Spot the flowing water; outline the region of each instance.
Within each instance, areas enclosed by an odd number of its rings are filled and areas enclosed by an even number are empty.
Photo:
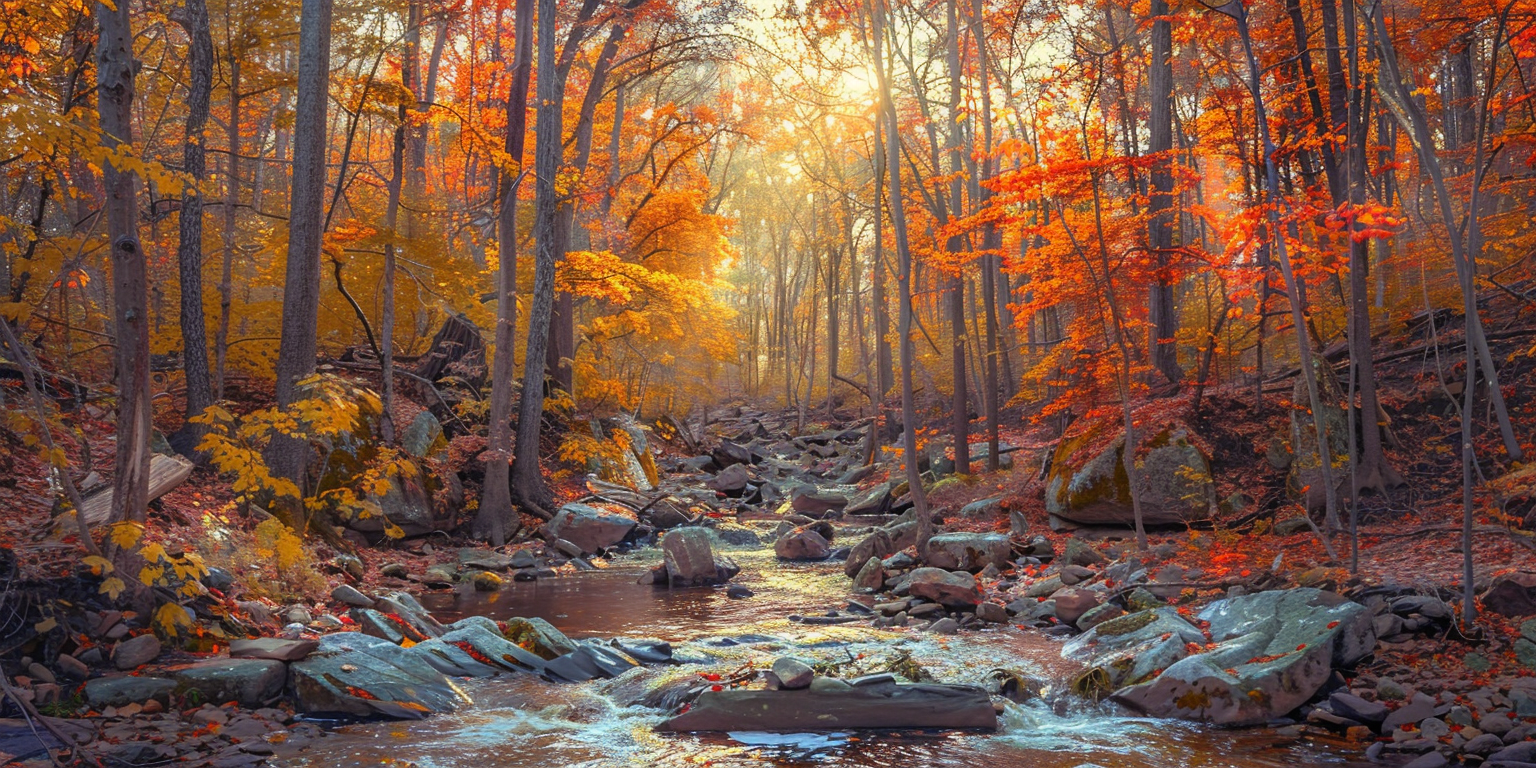
[[[635,584],[646,564],[660,561],[658,551],[618,559],[604,570],[533,582],[514,582],[497,594],[424,594],[421,602],[444,622],[469,615],[542,617],[574,638],[649,637],[674,641],[680,656],[693,656],[711,663],[634,671],[618,679],[573,685],[551,684],[529,675],[508,675],[464,684],[476,704],[449,715],[416,722],[361,723],[341,727],[290,765],[320,768],[327,766],[418,766],[428,768],[767,766],[922,766],[926,768],[1103,768],[1357,766],[1348,747],[1282,736],[1265,729],[1223,730],[1142,718],[1057,695],[1026,704],[1009,703],[997,734],[892,732],[815,734],[736,733],[713,735],[662,734],[652,729],[664,717],[656,710],[616,703],[635,700],[661,677],[680,678],[706,670],[726,673],[749,660],[762,664],[780,651],[857,666],[903,653],[941,682],[979,682],[988,670],[1000,668],[1060,683],[1070,676],[1074,666],[1060,657],[1058,642],[1029,631],[1004,627],[944,638],[907,631],[878,631],[863,625],[809,626],[786,620],[792,614],[814,615],[835,607],[848,584],[837,565],[784,565],[764,551],[730,552],[744,568],[736,582],[749,586],[757,596],[743,600],[727,600],[723,589],[668,590]]]

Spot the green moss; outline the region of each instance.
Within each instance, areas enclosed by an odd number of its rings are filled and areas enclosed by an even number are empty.
[[[1139,630],[1153,623],[1157,618],[1157,614],[1153,611],[1141,611],[1112,619],[1098,625],[1094,628],[1100,636],[1122,636]]]
[[[1096,701],[1102,700],[1111,693],[1113,684],[1110,674],[1104,669],[1100,667],[1090,667],[1075,677],[1070,684],[1070,689],[1079,696]]]

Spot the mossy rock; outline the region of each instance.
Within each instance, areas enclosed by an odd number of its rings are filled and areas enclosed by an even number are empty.
[[[1059,442],[1052,461],[1045,494],[1047,510],[1052,516],[1080,524],[1130,526],[1134,524],[1134,509],[1130,482],[1124,464],[1125,441],[1122,432],[1105,443],[1115,425],[1107,421]],[[1143,523],[1150,526],[1180,525],[1209,517],[1218,504],[1208,457],[1190,438],[1187,428],[1175,423],[1150,433],[1140,444],[1137,472]]]
[[[1158,617],[1155,612],[1149,610],[1129,614],[1100,623],[1096,628],[1101,636],[1120,636],[1134,632],[1156,621]]]

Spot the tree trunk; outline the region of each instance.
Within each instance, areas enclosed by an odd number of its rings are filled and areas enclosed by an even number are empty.
[[[1152,326],[1149,347],[1152,366],[1171,383],[1179,383],[1184,376],[1178,362],[1176,340],[1179,320],[1175,303],[1175,282],[1172,270],[1174,239],[1175,193],[1172,150],[1172,105],[1173,93],[1171,24],[1168,19],[1169,9],[1166,0],[1152,0],[1152,54],[1149,77],[1151,90],[1150,129],[1150,150],[1155,159],[1151,170],[1148,209],[1148,239],[1156,270],[1149,298],[1149,318]]]
[[[225,193],[222,210],[223,216],[222,250],[219,289],[220,312],[215,344],[216,357],[213,396],[217,400],[224,397],[227,368],[228,338],[232,306],[234,256],[239,199],[241,95],[240,91],[240,56],[232,49],[229,58],[229,113],[227,127],[228,155],[226,161]]]
[[[558,192],[555,183],[561,160],[562,106],[558,91],[561,85],[555,69],[556,0],[538,0],[538,71],[535,160],[535,195],[534,238],[536,243],[535,274],[528,329],[526,353],[512,476],[512,490],[519,503],[533,511],[549,514],[554,501],[540,473],[540,431],[545,393],[546,366],[538,364],[545,359],[551,339],[551,317],[555,296],[554,282],[557,256]]]
[[[210,378],[202,284],[203,205],[200,186],[206,178],[205,135],[212,85],[213,48],[205,0],[188,0],[181,20],[188,34],[189,44],[186,140],[184,151],[184,170],[193,178],[193,184],[184,192],[179,220],[178,267],[180,283],[180,321],[183,339],[186,394],[185,418],[190,419],[212,406],[213,394]],[[185,453],[192,458],[198,454],[197,445],[206,429],[189,421],[180,430]]]
[[[968,396],[967,391],[966,339],[963,277],[957,266],[957,273],[949,280],[948,297],[949,320],[952,334],[952,367],[953,389],[951,423],[954,458],[954,472],[963,475],[970,473]],[[947,0],[947,30],[949,38],[948,62],[950,89],[948,142],[950,159],[950,216],[957,218],[961,215],[964,166],[960,132],[961,84],[960,56],[961,36],[958,24],[957,0]],[[953,255],[964,251],[964,235],[954,235],[948,239],[947,250]]]
[[[102,166],[103,184],[112,269],[118,395],[113,520],[143,521],[147,504],[152,410],[150,386],[146,259],[139,240],[137,224],[137,178],[134,171],[115,168],[109,161]],[[97,57],[98,114],[104,142],[109,150],[132,144],[132,111],[138,62],[134,59],[128,4],[119,1],[114,9],[98,3],[95,10],[99,26]]]
[[[326,118],[328,97],[332,0],[302,0],[301,12],[296,105],[293,130],[293,168],[283,310],[279,353],[276,368],[276,397],[279,408],[290,406],[296,398],[298,382],[315,372],[317,347],[317,326],[321,281],[321,255],[326,179]],[[293,438],[281,437],[274,439],[267,460],[275,475],[294,481],[303,489],[303,473],[309,454],[308,446]],[[294,514],[294,527],[302,533],[308,523],[301,509]]]
[[[533,0],[516,0],[514,27],[515,37],[511,88],[506,106],[507,128],[504,145],[513,167],[501,172],[498,194],[498,300],[489,424],[490,428],[482,497],[473,528],[473,536],[500,546],[517,533],[521,522],[512,505],[509,470],[512,453],[510,418],[515,359],[517,232],[517,194],[521,184],[525,145],[528,95],[532,63]]]

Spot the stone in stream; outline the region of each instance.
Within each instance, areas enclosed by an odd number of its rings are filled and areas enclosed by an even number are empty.
[[[807,525],[793,529],[775,541],[774,550],[777,557],[786,560],[822,560],[828,557],[831,551],[829,542],[819,533]]]
[[[932,567],[917,568],[908,575],[908,591],[912,596],[927,599],[949,607],[976,606],[981,600],[980,590],[974,577],[969,574],[952,572]]]
[[[960,532],[933,535],[929,541],[927,559],[928,565],[949,570],[979,571],[991,564],[1000,568],[1008,566],[1011,555],[1011,546],[1007,535]]]
[[[748,690],[709,691],[700,695],[686,711],[659,725],[659,730],[682,732],[739,731],[795,732],[882,728],[936,728],[996,730],[997,716],[986,690],[974,686],[881,682],[853,687],[845,683],[834,688],[778,691]]]
[[[506,621],[502,634],[509,640],[543,658],[549,660],[576,650],[577,644],[544,619],[536,618],[513,618]]]
[[[552,536],[572,543],[584,554],[590,554],[616,545],[625,539],[638,523],[632,513],[578,503],[568,503],[561,507],[555,516],[546,526]]]
[[[401,659],[405,667],[373,654],[386,652],[402,654],[406,651],[383,640],[356,633],[336,633],[323,637],[319,651],[302,661],[293,663],[289,668],[297,709],[307,713],[329,713],[362,717],[381,716],[397,719],[419,719],[431,714],[450,712],[470,699],[450,680],[426,664]]]
[[[244,707],[253,708],[270,705],[280,698],[287,680],[287,667],[283,662],[269,659],[212,659],[171,668],[166,670],[177,684],[177,689],[189,702],[219,705],[233,701]]]
[[[657,584],[670,584],[674,586],[704,586],[724,583],[741,571],[730,559],[717,557],[713,551],[709,529],[697,527],[686,527],[672,530],[662,538],[661,544],[668,580]]]
[[[771,670],[778,680],[778,687],[785,690],[795,690],[809,687],[815,676],[814,670],[807,663],[792,657],[784,656],[777,659],[773,662]]]
[[[176,682],[165,678],[124,674],[97,678],[87,681],[83,688],[84,698],[91,707],[99,710],[109,706],[120,706],[132,703],[142,703],[153,700],[163,704],[168,703],[170,695],[177,687]]]
[[[269,659],[286,662],[298,661],[306,657],[318,647],[318,642],[313,640],[291,640],[276,638],[232,639],[229,648],[229,654],[231,658]]]
[[[877,592],[884,586],[885,574],[880,558],[872,556],[866,560],[864,565],[853,578],[853,587],[855,591],[867,593]]]
[[[1198,615],[1209,624],[1210,639],[1218,644],[1214,649],[1183,658],[1167,666],[1154,680],[1138,681],[1114,693],[1114,699],[1153,716],[1186,718],[1225,725],[1258,724],[1287,714],[1314,696],[1337,667],[1350,667],[1375,649],[1375,637],[1370,615],[1365,608],[1338,595],[1311,588],[1264,592],[1216,601]],[[1099,626],[1099,631],[1123,618]]]

